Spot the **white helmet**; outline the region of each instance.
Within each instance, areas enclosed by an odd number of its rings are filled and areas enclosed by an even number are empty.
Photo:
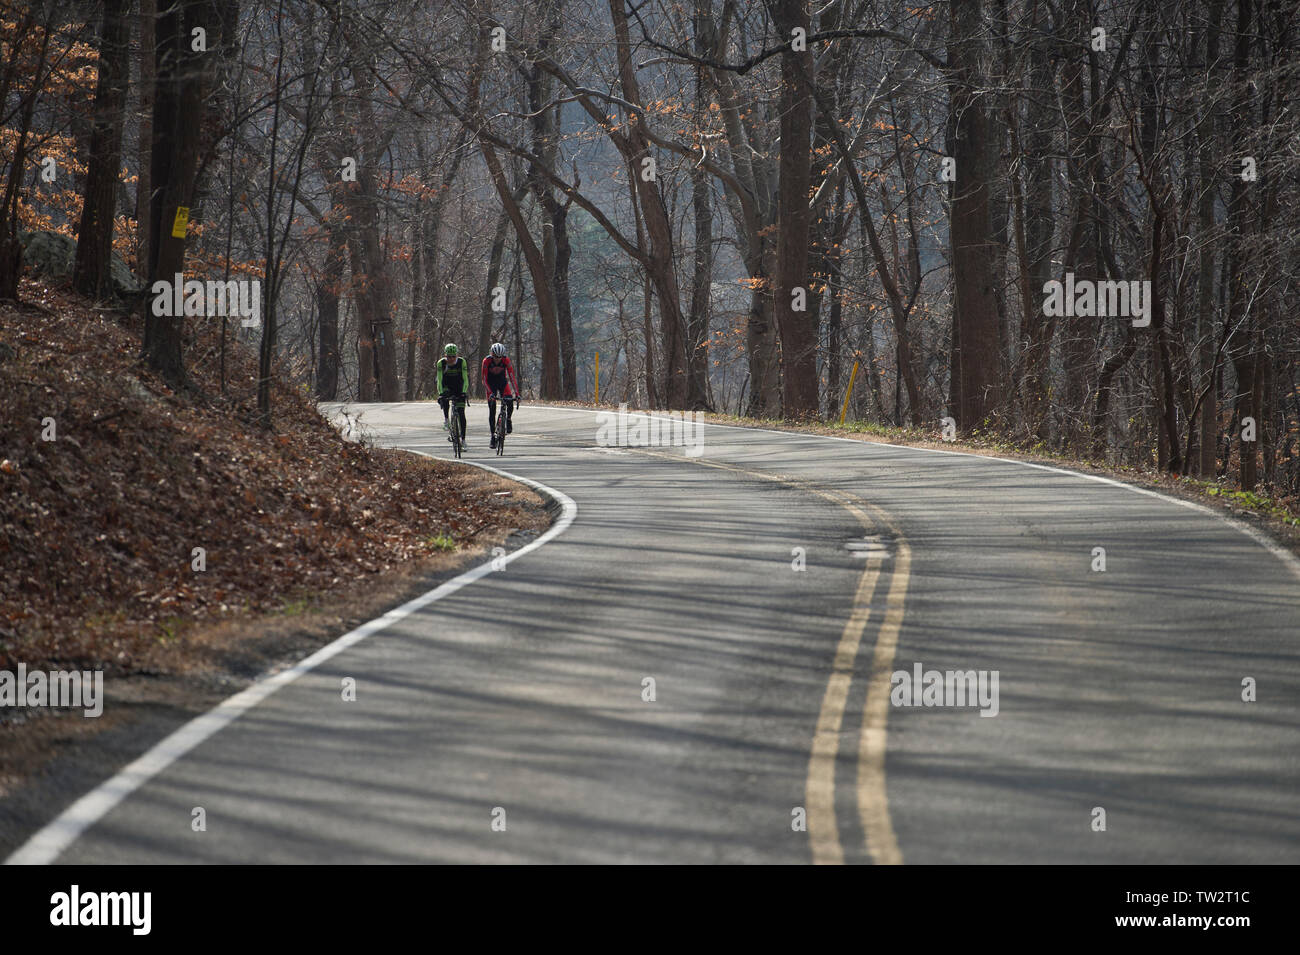
[[[506,347],[501,342],[492,344],[490,351],[493,357],[504,357],[506,354]]]

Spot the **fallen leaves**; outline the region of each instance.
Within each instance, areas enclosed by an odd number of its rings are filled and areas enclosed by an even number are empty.
[[[186,359],[201,398],[175,394],[139,365],[138,318],[99,312],[74,295],[25,280],[20,295],[43,300],[48,309],[0,304],[0,344],[23,344],[16,357],[0,364],[0,399],[5,409],[0,455],[0,670],[23,662],[132,669],[177,620],[192,622],[237,613],[275,612],[289,595],[355,586],[400,564],[438,553],[437,537],[468,545],[480,534],[536,521],[529,505],[474,489],[462,470],[450,464],[344,442],[296,387],[277,383],[273,400],[275,432],[255,427],[256,357],[238,346],[228,349],[226,394],[245,397],[221,400],[213,329],[194,321]],[[50,415],[57,420],[57,440],[41,440],[41,420]],[[204,548],[206,570],[192,570],[194,548]],[[84,340],[97,343],[91,350],[73,347]]]

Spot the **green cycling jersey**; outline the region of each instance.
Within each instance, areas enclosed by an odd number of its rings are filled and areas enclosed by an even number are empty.
[[[436,386],[439,396],[445,392],[456,394],[467,394],[469,381],[468,374],[468,365],[464,357],[459,356],[451,362],[445,357],[438,361]]]

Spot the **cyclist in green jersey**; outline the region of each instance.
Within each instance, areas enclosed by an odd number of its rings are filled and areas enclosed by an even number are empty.
[[[442,409],[444,417],[444,430],[449,430],[449,407],[451,398],[466,399],[457,403],[457,413],[463,445],[466,431],[466,423],[464,409],[468,402],[469,366],[465,359],[458,355],[458,347],[454,344],[447,344],[444,349],[444,357],[437,362],[436,388],[439,395],[438,401]]]

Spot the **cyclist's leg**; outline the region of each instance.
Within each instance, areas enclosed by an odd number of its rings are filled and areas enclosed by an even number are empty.
[[[505,400],[506,416],[506,430],[507,434],[512,433],[512,418],[514,407],[518,401],[512,397]]]
[[[467,427],[465,407],[465,396],[462,394],[457,404],[457,414],[461,432],[462,445],[464,444],[467,434]]]
[[[447,398],[440,396],[438,399],[438,403],[441,407],[444,418],[444,430],[448,430],[449,426],[448,422],[449,410],[449,403]]]
[[[488,418],[489,432],[494,431],[496,419],[496,399],[490,395],[487,402],[488,410]]]

